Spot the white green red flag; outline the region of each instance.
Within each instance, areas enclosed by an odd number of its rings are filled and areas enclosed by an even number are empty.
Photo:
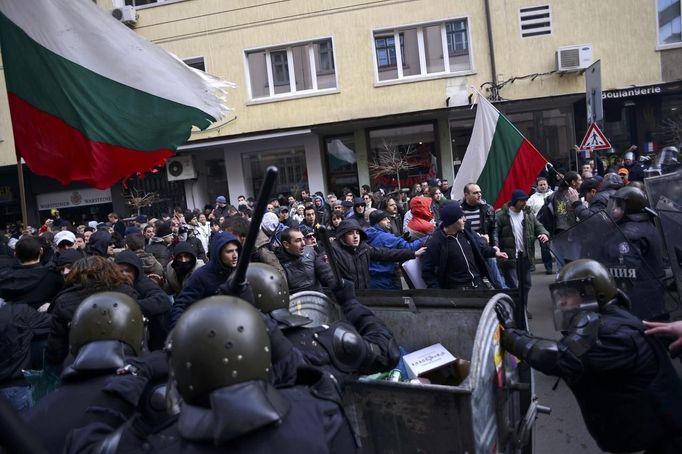
[[[479,94],[473,132],[464,157],[453,184],[452,199],[462,199],[464,186],[468,183],[475,183],[480,186],[485,200],[497,209],[510,200],[514,189],[521,189],[527,192],[531,189],[539,173],[548,162],[533,145],[520,133],[516,127],[483,96]]]
[[[108,188],[121,178],[162,165],[178,146],[186,142],[193,126],[203,129],[224,117],[230,109],[225,103],[227,89],[231,84],[191,68],[169,53],[139,36],[89,0],[0,0],[0,43],[17,155],[22,157],[34,173],[54,178],[64,184],[74,181],[83,181],[96,188]]]

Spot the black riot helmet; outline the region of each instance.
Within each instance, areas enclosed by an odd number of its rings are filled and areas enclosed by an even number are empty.
[[[641,220],[646,219],[651,215],[657,215],[649,208],[649,204],[645,193],[640,189],[633,186],[625,186],[614,193],[609,199],[606,211],[615,222],[619,222],[626,217],[633,220]]]
[[[266,326],[259,311],[246,301],[232,296],[212,296],[193,304],[180,318],[169,336],[166,347],[170,354],[170,366],[177,384],[177,389],[187,404],[207,406],[210,393],[217,389],[252,380],[268,380],[271,366],[270,341]]]
[[[572,319],[578,312],[587,310],[596,312],[618,296],[618,290],[613,278],[607,269],[597,261],[589,259],[578,259],[565,265],[559,272],[555,283],[549,286],[553,301],[555,329],[563,331],[568,328]]]
[[[269,313],[277,309],[289,309],[289,292],[287,280],[277,269],[269,265],[263,263],[251,262],[247,269],[246,278],[252,289],[255,299],[255,306],[263,312]]]
[[[82,301],[74,313],[70,326],[69,339],[71,353],[76,356],[81,347],[92,342],[106,340],[113,340],[123,342],[133,349],[136,354],[140,354],[144,345],[144,318],[138,303],[128,295],[117,292],[100,292],[89,296]]]

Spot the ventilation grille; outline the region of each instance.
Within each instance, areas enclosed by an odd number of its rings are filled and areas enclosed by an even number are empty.
[[[551,12],[549,4],[542,6],[537,6],[522,8],[519,9],[520,26],[521,38],[551,34]]]

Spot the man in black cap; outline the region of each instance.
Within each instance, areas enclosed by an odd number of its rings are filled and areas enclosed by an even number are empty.
[[[278,214],[280,223],[284,225],[289,228],[295,227],[299,227],[299,222],[292,218],[290,215],[288,206],[280,206]]]
[[[490,246],[481,237],[476,235],[469,229],[465,229],[466,217],[458,201],[453,201],[444,204],[441,208],[441,224],[434,231],[426,251],[421,259],[422,269],[422,277],[428,288],[461,289],[488,288],[482,278],[487,278],[495,288],[501,288],[500,283],[495,280],[493,275],[490,271],[485,258],[490,257],[506,259],[507,255],[499,250],[496,246]]]
[[[542,243],[549,241],[549,233],[537,219],[530,208],[525,205],[528,199],[527,193],[520,189],[513,190],[511,201],[504,205],[496,217],[498,237],[500,249],[508,255],[509,260],[502,262],[500,267],[507,286],[511,288],[518,288],[520,279],[524,279],[524,301],[527,301],[527,296],[531,286],[530,260],[535,260],[534,243],[536,238]],[[518,258],[521,253],[523,258]]]

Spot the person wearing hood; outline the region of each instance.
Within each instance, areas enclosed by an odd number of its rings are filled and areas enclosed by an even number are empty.
[[[39,240],[29,236],[21,239],[15,244],[15,255],[18,260],[19,264],[0,272],[0,297],[9,303],[26,303],[36,310],[46,303],[51,302],[62,288],[64,284],[64,280],[57,270],[53,263],[46,265],[41,265],[40,261],[43,249]]]
[[[275,253],[282,247],[280,237],[282,232],[288,228],[280,223],[278,216],[272,212],[268,212],[264,214],[261,224],[259,235],[256,240],[256,249],[262,251],[266,248]],[[273,261],[268,257],[262,256],[260,257],[266,260],[260,260],[266,263],[273,264],[269,262]],[[265,242],[267,237],[267,244]],[[261,232],[264,235],[260,235]]]
[[[216,235],[210,246],[211,260],[204,266],[196,270],[175,300],[172,308],[171,321],[172,327],[187,309],[197,301],[210,296],[222,293],[221,289],[236,268],[241,250],[241,244],[235,236],[227,232],[222,232]],[[237,296],[248,301],[253,299],[250,288],[247,283],[241,287]]]
[[[355,197],[353,200],[353,206],[351,211],[350,209],[347,215],[347,219],[354,219],[363,229],[369,226],[364,217],[366,208],[366,203],[362,197]]]
[[[368,239],[367,242],[370,246],[392,249],[408,249],[414,251],[420,251],[423,247],[429,237],[423,237],[413,242],[409,242],[401,238],[394,235],[391,231],[391,223],[388,213],[381,210],[375,210],[370,214],[369,218],[371,226],[366,231]],[[399,290],[402,288],[396,271],[396,266],[393,262],[371,261],[369,267],[369,272],[370,278],[369,287],[377,289],[395,289]]]
[[[406,226],[406,229],[409,233],[411,239],[415,240],[430,234],[434,231],[435,226],[432,221],[433,219],[433,215],[431,209],[432,199],[428,197],[420,196],[418,197],[414,197],[410,202],[410,211],[412,215]]]
[[[164,269],[153,254],[149,253],[144,250],[144,237],[142,233],[135,233],[133,234],[126,235],[124,242],[126,249],[136,254],[139,259],[141,260],[143,272],[158,285],[162,285],[165,274]]]
[[[190,277],[194,272],[205,264],[203,260],[198,259],[194,250],[187,242],[179,242],[173,250],[173,257],[166,268],[166,292],[171,295],[178,295],[188,282]]]
[[[589,179],[584,181],[580,188],[580,193],[583,194],[588,205],[586,207],[580,200],[573,202],[573,207],[579,220],[584,220],[596,213],[607,208],[608,202],[611,196],[619,189],[623,187],[623,180],[617,173],[607,173],[604,177],[600,184],[596,179]]]
[[[326,203],[323,196],[317,194],[313,196],[313,205],[316,211],[316,223],[321,225],[325,225],[328,223],[330,212]]]
[[[375,247],[366,243],[367,235],[356,219],[344,219],[336,230],[336,240],[332,243],[329,260],[334,262],[342,278],[353,282],[356,289],[364,289],[369,288],[369,271],[370,261],[401,262],[412,259],[422,254],[423,250],[415,251],[407,249],[389,249],[381,247]]]
[[[150,350],[162,349],[168,332],[166,328],[171,306],[169,297],[162,288],[146,275],[143,270],[143,263],[134,251],[126,250],[119,253],[115,258],[115,262],[121,272],[128,279],[128,284],[132,286],[138,295],[137,301],[144,315],[149,321],[148,327],[149,333],[148,345]]]
[[[87,254],[107,258],[109,257],[109,245],[113,243],[112,236],[107,230],[99,229],[91,235],[88,243],[87,250]]]

